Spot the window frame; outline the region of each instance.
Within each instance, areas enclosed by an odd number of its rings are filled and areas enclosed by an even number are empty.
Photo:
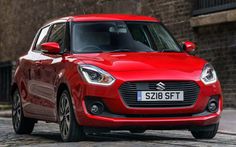
[[[65,24],[65,33],[63,37],[63,43],[64,41],[63,46],[60,46],[60,49],[62,53],[68,52],[68,50],[71,50],[67,47],[68,45],[67,40],[68,36],[67,38],[67,31],[68,33],[67,28],[68,30],[67,22],[59,22],[51,24],[48,37],[47,40],[48,42],[52,33],[53,27],[55,25],[61,24]],[[67,51],[64,50],[67,48]]]
[[[209,4],[210,0],[194,0],[193,3],[192,15],[193,17],[202,15],[215,13],[219,12],[228,11],[236,8],[236,2],[230,1],[232,2],[224,2],[223,0],[219,1],[222,3],[221,4],[217,4],[217,2],[213,2],[213,4]]]
[[[37,53],[41,53],[43,51],[39,50],[36,50],[36,45],[38,41],[40,35],[43,29],[47,28],[48,26],[49,28],[49,29],[46,36],[46,43],[48,40],[51,29],[51,25],[45,25],[47,26],[43,26],[43,27],[39,29],[38,33],[36,35],[34,44],[32,48],[32,51]]]

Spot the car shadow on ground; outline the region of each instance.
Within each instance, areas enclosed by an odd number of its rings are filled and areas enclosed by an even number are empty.
[[[37,137],[38,138],[50,140],[54,142],[62,142],[61,137],[59,133],[55,133],[49,132],[51,133],[47,132],[34,132],[30,135],[33,137]]]
[[[184,141],[191,140],[195,140],[190,138],[170,137],[162,136],[158,134],[157,135],[145,133],[141,134],[134,134],[126,132],[116,132],[114,133],[97,134],[91,135],[87,135],[87,139],[85,140],[94,141],[154,141],[163,140],[161,141],[168,140],[186,140]]]
[[[157,135],[153,134],[146,133],[138,134],[134,134],[127,132],[114,132],[110,133],[101,133],[95,134],[97,133],[92,134],[88,134],[86,135],[86,139],[82,141],[94,141],[98,142],[115,141],[161,141],[171,140],[173,141],[177,140],[181,141],[197,141],[193,138],[179,137],[167,137],[167,134],[166,136],[158,134]],[[36,132],[31,135],[33,136],[38,137],[57,142],[62,142],[61,138],[59,133],[52,133],[40,132]]]

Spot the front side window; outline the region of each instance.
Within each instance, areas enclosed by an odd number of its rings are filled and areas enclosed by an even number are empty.
[[[131,22],[115,21],[113,22],[93,22],[77,23],[73,23],[72,44],[72,49],[74,53],[85,53],[106,52],[182,52],[182,50],[176,42],[160,23],[150,22]]]
[[[64,23],[60,23],[58,24],[54,24],[52,28],[51,33],[49,37],[49,42],[55,42],[59,44],[61,48],[62,47],[63,49],[64,45],[64,39],[66,28],[66,24]]]
[[[33,50],[40,51],[41,49],[41,44],[46,42],[47,40],[48,33],[49,29],[50,26],[48,26],[42,29],[41,30],[36,43],[35,45],[35,49]]]

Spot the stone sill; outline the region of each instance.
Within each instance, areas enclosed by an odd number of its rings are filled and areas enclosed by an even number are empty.
[[[230,10],[219,12],[203,15],[198,16],[194,17],[193,16],[190,20],[190,23],[191,27],[198,27],[211,25],[223,23],[229,22],[233,22],[236,21],[236,9],[232,9],[234,10]]]

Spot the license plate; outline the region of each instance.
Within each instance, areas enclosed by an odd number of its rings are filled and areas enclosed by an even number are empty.
[[[137,101],[184,101],[184,92],[182,91],[138,91],[137,94]]]

